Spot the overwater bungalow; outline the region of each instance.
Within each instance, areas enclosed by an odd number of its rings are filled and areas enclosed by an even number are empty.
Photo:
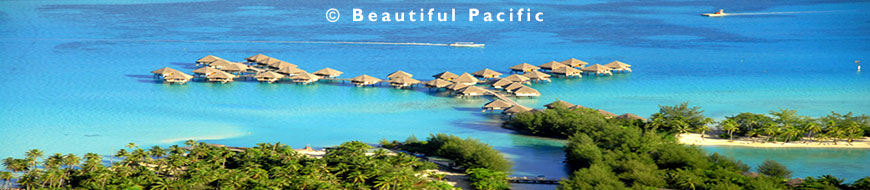
[[[256,81],[272,83],[279,80],[284,77],[284,75],[271,71],[266,71],[268,72],[263,72],[259,73],[254,77],[258,80]]]
[[[530,79],[530,78],[517,74],[513,74],[506,77],[502,78],[510,81],[517,82],[525,83],[529,81]]]
[[[614,71],[621,72],[619,71],[626,72],[632,72],[630,67],[632,66],[619,61],[614,61],[605,65],[604,66],[611,68],[612,71]]]
[[[453,81],[455,79],[459,77],[459,76],[455,74],[448,71],[444,71],[446,72],[439,73],[432,76],[437,79],[441,79],[449,81]]]
[[[536,97],[541,95],[542,94],[538,91],[532,88],[527,86],[523,86],[523,87],[518,88],[520,89],[513,90],[513,94],[518,97]]]
[[[317,81],[321,78],[320,77],[311,73],[303,72],[304,73],[299,73],[295,75],[290,77],[290,79],[294,82],[298,84],[306,84],[306,85]]]
[[[276,61],[270,61],[270,64],[269,62],[268,67],[274,69],[278,69],[286,67],[298,67],[297,65],[281,60],[273,59],[270,60],[278,60]]]
[[[539,70],[537,69],[541,69],[540,67],[536,66],[526,63],[523,63],[516,65],[509,68],[512,72],[517,72],[524,73]]]
[[[526,72],[526,73],[521,76],[523,76],[535,81],[535,82],[542,81],[547,81],[547,82],[551,81],[550,79],[551,75],[538,71],[529,71],[531,72]]]
[[[504,110],[502,113],[506,115],[511,116],[516,114],[519,113],[532,111],[534,109],[520,105],[513,105],[513,106],[509,108]]]
[[[382,81],[383,80],[367,75],[364,74],[353,78],[351,78],[351,82],[358,87],[363,87],[368,85],[372,85],[372,86]]]
[[[575,106],[575,105],[565,101],[561,100],[558,100],[551,103],[544,105],[546,108],[551,109],[557,106],[557,105],[564,108],[569,108]]]
[[[390,85],[397,88],[401,88],[410,87],[417,84],[421,83],[420,81],[407,76],[395,76],[388,81]]]
[[[343,72],[333,69],[327,67],[327,68],[322,69],[315,72],[312,74],[319,76],[323,78],[335,78],[343,74]]]
[[[185,73],[178,71],[174,71],[166,73],[163,76],[164,82],[169,83],[173,83],[184,84],[194,77]]]
[[[581,75],[582,71],[574,68],[572,67],[562,67],[552,70],[552,73],[556,75],[564,76],[565,78],[572,77],[582,77]]]
[[[513,104],[507,102],[500,99],[496,99],[484,105],[483,108],[484,110],[492,112],[494,110],[501,110],[509,108],[514,105],[511,105]]]
[[[174,72],[181,72],[179,71],[168,67],[164,67],[153,71],[150,73],[154,74],[154,76],[155,78],[162,77],[166,76],[166,74]]]
[[[446,88],[449,90],[455,91],[459,91],[469,86],[470,85],[468,85],[461,83],[454,83],[452,84],[447,86]]]
[[[634,114],[628,113],[621,115],[615,117],[619,119],[632,120],[640,120],[646,122],[647,120],[647,119]]]
[[[283,68],[279,68],[276,72],[286,75],[292,76],[293,75],[297,75],[303,73],[307,73],[307,71],[300,69],[296,67],[281,67]]]
[[[610,118],[616,117],[617,115],[613,113],[600,109],[595,110],[600,114],[604,116],[604,117],[609,119]]]
[[[453,82],[458,83],[460,83],[468,85],[474,85],[478,83],[479,81],[479,80],[468,73],[463,73],[463,74],[457,77],[453,80]]]
[[[233,73],[237,73],[245,71],[248,69],[248,66],[240,63],[231,62],[224,60],[217,60],[217,61],[210,63],[209,66],[222,71]]]
[[[594,74],[597,76],[600,74],[605,74],[612,75],[611,70],[610,68],[599,64],[593,64],[595,65],[585,67],[581,69],[586,74]]]
[[[493,88],[500,89],[515,82],[509,79],[503,78],[504,79],[500,79],[492,84],[491,85]]]
[[[523,83],[515,82],[507,86],[503,87],[504,90],[508,92],[513,92],[513,91],[526,86],[522,84]]]
[[[564,65],[568,65],[567,66],[576,68],[580,68],[584,67],[589,64],[589,63],[573,58],[560,62]]]
[[[486,90],[482,88],[475,86],[469,86],[458,92],[464,97],[472,97],[481,96],[485,94],[486,92]]]
[[[206,77],[213,74],[213,73],[220,72],[221,72],[220,70],[210,67],[202,67],[191,71],[195,74],[200,77]]]
[[[484,80],[492,78],[498,78],[503,74],[498,72],[497,72],[487,68],[473,73],[471,74],[477,77],[483,78]]]
[[[208,81],[213,82],[219,82],[224,83],[231,82],[238,76],[222,71],[221,72],[217,72],[211,75],[207,76]]]
[[[388,74],[387,77],[389,79],[391,79],[399,77],[406,77],[410,78],[414,76],[413,75],[409,73],[400,70],[396,70],[398,71]]]
[[[452,82],[446,80],[440,79],[433,79],[435,80],[431,80],[424,83],[425,86],[429,88],[444,88],[449,86],[453,84]]]
[[[255,63],[263,65],[267,65],[262,61],[264,60],[271,57],[261,54],[258,54],[251,56],[245,59],[249,62],[254,63]]]
[[[212,55],[208,55],[208,56],[203,57],[199,59],[196,61],[197,65],[207,65],[218,60],[223,60],[223,59]]]
[[[546,70],[552,70],[557,69],[563,67],[567,67],[567,66],[561,63],[554,61],[553,61],[540,65],[539,66],[540,68]]]

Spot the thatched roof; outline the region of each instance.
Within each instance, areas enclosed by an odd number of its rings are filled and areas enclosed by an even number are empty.
[[[563,64],[572,67],[584,67],[584,66],[589,64],[589,63],[573,58],[560,62]]]
[[[497,88],[501,88],[511,84],[512,83],[516,82],[511,80],[504,78],[493,83],[491,86]]]
[[[151,73],[155,74],[164,75],[167,73],[174,72],[181,72],[179,71],[168,67],[164,67],[153,71]]]
[[[571,106],[570,109],[591,109],[586,107],[585,107],[581,105],[573,105],[575,106]]]
[[[447,85],[447,89],[455,91],[461,90],[469,86],[469,85],[464,84],[460,83],[455,83],[453,84],[452,84],[448,86]]]
[[[223,59],[212,55],[208,55],[208,56],[203,57],[197,60],[196,62],[199,63],[211,63],[218,60],[222,60]]]
[[[511,107],[513,105],[505,101],[498,99],[496,99],[484,105],[483,108],[490,109],[502,109]]]
[[[363,74],[365,75],[362,75],[352,78],[351,79],[352,82],[363,83],[375,83],[380,82],[383,80],[367,75]]]
[[[460,91],[461,94],[466,95],[483,95],[486,91],[485,89],[475,86],[468,86]]]
[[[647,119],[634,114],[629,113],[625,113],[627,114],[620,115],[615,118],[624,119],[636,119],[644,121],[647,121]]]
[[[479,80],[471,75],[467,73],[463,73],[463,74],[453,80],[453,82],[459,83],[463,83],[472,84],[477,83]]]
[[[526,86],[524,85],[523,84],[518,82],[514,82],[507,86],[503,87],[504,89],[508,91],[511,91],[521,88]]]
[[[446,71],[432,76],[435,78],[438,79],[450,80],[458,78],[459,76],[455,74],[448,71]]]
[[[285,76],[283,75],[275,72],[269,71],[265,72],[262,72],[255,75],[255,78],[282,78]]]
[[[237,76],[226,72],[220,71],[222,72],[217,72],[207,77],[209,79],[229,79],[236,78]]]
[[[567,75],[578,75],[583,72],[582,71],[571,67],[563,67],[559,68],[552,70],[552,73],[556,74]]]
[[[299,67],[296,65],[285,61],[274,59],[272,60],[276,60],[278,61],[274,61],[268,65],[269,67],[276,68],[293,67]]]
[[[515,82],[525,82],[531,79],[529,78],[521,75],[515,74],[513,74],[507,77],[502,78],[505,79]]]
[[[197,69],[196,69],[192,71],[193,73],[207,75],[220,71],[220,70],[212,68],[213,67],[202,67]]]
[[[593,64],[595,65],[588,66],[581,69],[582,71],[589,72],[599,73],[610,72],[611,68],[598,64]]]
[[[248,66],[240,63],[231,62],[224,60],[218,60],[216,61],[211,63],[210,66],[223,71],[235,72],[247,70]]]
[[[194,77],[185,73],[178,71],[172,71],[164,74],[164,79],[167,80],[186,80],[194,78]]]
[[[527,63],[522,63],[508,68],[515,71],[519,71],[524,72],[532,71],[540,69],[541,68]]]
[[[446,87],[454,83],[441,79],[435,79],[425,82],[426,87],[427,86],[437,88],[441,88]]]
[[[550,77],[551,77],[551,75],[538,71],[532,71],[524,74],[522,76],[532,79],[536,79],[540,80],[542,79],[546,79]]]
[[[514,114],[524,112],[532,111],[534,109],[520,105],[515,105],[503,111],[504,114]]]
[[[395,76],[388,81],[388,82],[392,84],[400,84],[409,85],[416,84],[420,83],[420,81],[407,76]]]
[[[300,69],[296,67],[285,67],[278,69],[276,72],[283,74],[289,75],[296,74],[307,73],[307,71]]]
[[[265,59],[270,57],[267,56],[262,54],[258,54],[256,55],[251,56],[245,59],[248,61],[251,62],[260,62]]]
[[[629,68],[632,66],[619,61],[614,61],[605,65],[603,65],[612,69],[622,69]]]
[[[517,96],[540,96],[541,94],[540,92],[530,87],[526,86],[522,87],[513,91],[513,94]]]
[[[333,69],[327,67],[327,68],[322,69],[315,72],[313,74],[321,76],[334,77],[341,75],[343,72]]]
[[[613,113],[600,109],[597,110],[599,114],[604,115],[606,117],[616,117],[617,115]]]
[[[398,71],[391,73],[387,75],[387,78],[390,79],[398,77],[406,77],[410,78],[414,76],[413,75],[409,73],[400,70],[396,70]]]
[[[304,72],[305,73],[300,73],[294,76],[289,77],[293,80],[316,80],[320,79],[320,77],[316,75],[310,73]]]
[[[547,69],[551,70],[556,69],[563,67],[567,67],[567,66],[561,63],[554,61],[553,61],[546,63],[538,66],[543,69]]]
[[[568,102],[562,100],[558,100],[551,103],[544,105],[547,108],[553,108],[557,105],[560,105],[565,108],[569,108],[575,105]]]
[[[471,74],[478,77],[487,78],[495,78],[503,74],[498,72],[497,72],[487,68],[473,73]]]

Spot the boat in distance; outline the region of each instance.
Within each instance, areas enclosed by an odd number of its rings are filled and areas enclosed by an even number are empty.
[[[472,42],[457,42],[449,44],[449,46],[454,47],[469,47],[482,48],[486,45],[484,44],[476,44]]]
[[[725,13],[723,9],[721,9],[717,12],[713,13],[706,13],[702,14],[703,16],[712,17],[719,17],[729,15]]]

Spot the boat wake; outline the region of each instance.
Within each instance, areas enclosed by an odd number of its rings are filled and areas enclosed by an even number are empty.
[[[799,11],[779,12],[765,12],[745,13],[727,13],[728,16],[751,15],[771,15],[790,14],[800,14],[819,13],[839,12],[845,11],[843,10],[832,10],[830,11]]]

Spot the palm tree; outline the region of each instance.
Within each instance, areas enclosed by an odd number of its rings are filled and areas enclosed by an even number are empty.
[[[2,179],[4,181],[2,187],[2,189],[8,189],[8,184],[9,186],[10,181],[14,176],[11,172],[7,172],[3,171],[5,172],[0,172],[0,179]]]
[[[28,168],[35,168],[36,164],[38,159],[43,157],[44,156],[44,152],[38,149],[32,149],[26,152],[26,159],[29,160],[30,164],[30,167]]]
[[[804,131],[805,129],[808,133],[808,137],[812,140],[814,140],[814,133],[818,133],[822,131],[821,125],[814,121],[809,121],[804,127]]]
[[[737,130],[738,129],[737,125],[735,121],[731,119],[726,119],[720,124],[723,130],[727,131],[727,132],[729,136],[729,141],[733,142],[733,132]]]
[[[710,131],[710,129],[708,125],[706,124],[703,125],[698,128],[698,130],[701,134],[702,141],[703,139],[704,141],[705,133],[708,131]]]
[[[778,129],[776,126],[772,125],[766,125],[762,130],[763,133],[767,135],[765,142],[769,142],[771,138],[775,136],[778,132],[779,127]],[[776,142],[776,140],[777,139],[773,138],[773,141]]]

